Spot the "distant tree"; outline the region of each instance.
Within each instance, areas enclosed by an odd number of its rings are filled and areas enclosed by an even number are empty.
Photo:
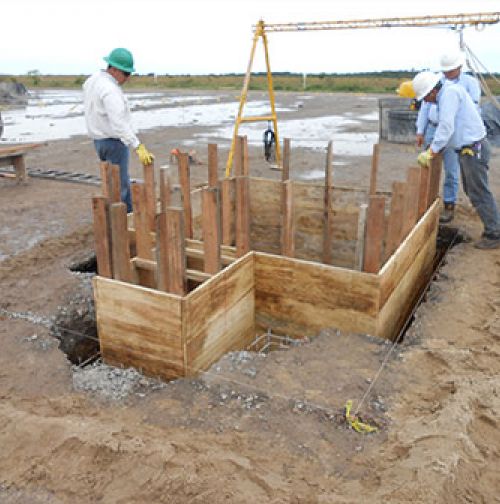
[[[36,69],[35,69],[27,72],[27,75],[32,78],[32,82],[34,86],[38,86],[40,83],[40,71]]]

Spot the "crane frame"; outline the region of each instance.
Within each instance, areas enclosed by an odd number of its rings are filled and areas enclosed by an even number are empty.
[[[387,28],[398,27],[423,27],[432,26],[451,27],[459,30],[467,26],[478,26],[498,23],[500,19],[500,12],[424,16],[416,17],[402,17],[356,20],[348,20],[317,22],[287,23],[266,24],[262,19],[253,27],[254,34],[249,61],[243,84],[238,111],[235,123],[231,145],[226,165],[226,177],[230,176],[232,167],[236,141],[241,123],[263,121],[273,121],[276,146],[276,164],[280,167],[281,155],[272,74],[270,66],[268,42],[266,33],[277,32],[311,31],[326,30],[353,29]],[[253,62],[257,45],[261,37],[264,49],[269,99],[271,111],[268,115],[243,117],[243,111],[247,98]]]

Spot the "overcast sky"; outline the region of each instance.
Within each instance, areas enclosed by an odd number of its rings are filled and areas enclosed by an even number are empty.
[[[4,0],[0,8],[0,74],[22,74],[36,69],[44,74],[89,74],[105,65],[102,59],[113,47],[126,47],[133,52],[137,73],[177,74],[244,73],[248,63],[252,39],[252,26],[261,18],[268,23],[345,20],[488,12],[500,12],[500,0],[369,0],[110,0]],[[452,30],[433,28],[366,29],[315,32],[269,33],[271,70],[310,73],[349,72],[437,68],[440,54],[452,46],[458,46],[458,34]],[[481,32],[470,26],[464,30],[464,40],[489,71],[500,72],[500,24],[485,26]],[[259,42],[253,71],[264,71],[263,48]]]

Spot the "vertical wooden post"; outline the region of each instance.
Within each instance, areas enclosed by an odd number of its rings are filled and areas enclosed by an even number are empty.
[[[233,214],[232,210],[231,195],[235,184],[235,180],[227,177],[220,181],[222,206],[221,210],[222,216],[221,215],[222,233],[222,243],[225,245],[233,245],[232,230],[232,220]]]
[[[285,205],[283,215],[282,249],[282,256],[294,257],[295,253],[295,237],[294,214],[293,187],[292,182],[289,180],[283,183],[284,197],[284,203]]]
[[[218,177],[218,151],[217,144],[208,144],[208,187],[217,187]]]
[[[407,184],[403,182],[394,182],[392,186],[392,194],[389,218],[388,219],[388,226],[386,243],[385,248],[385,258],[388,259],[398,247],[402,241],[403,217],[405,206]]]
[[[438,196],[440,188],[440,181],[442,165],[442,157],[439,153],[431,160],[430,169],[429,195],[429,198],[427,207],[429,207]]]
[[[358,217],[357,238],[355,253],[354,265],[354,269],[360,271],[363,269],[364,255],[365,244],[366,226],[366,218],[368,205],[364,203],[360,205]]]
[[[155,181],[154,172],[154,164],[152,163],[148,165],[143,165],[143,172],[145,192],[145,201],[146,217],[147,225],[149,230],[154,232],[155,230],[156,199]]]
[[[166,210],[162,210],[156,217],[156,227],[157,231],[156,236],[157,236],[156,243],[156,259],[157,263],[156,276],[157,289],[168,293],[169,289],[168,280],[169,282],[168,269],[168,258],[169,240],[167,226],[167,215]]]
[[[108,167],[109,173],[108,177],[110,180],[110,197],[111,203],[121,203],[121,186],[120,173],[120,169],[119,165],[113,164],[109,164]]]
[[[180,153],[178,157],[178,165],[179,181],[181,189],[181,194],[184,212],[184,216],[185,234],[186,238],[193,238],[192,220],[192,216],[190,192],[190,179],[189,156],[185,153]]]
[[[127,222],[127,208],[125,203],[113,203],[110,207],[110,217],[111,223],[112,245],[113,277],[117,280],[128,282],[132,282],[132,272],[130,262],[130,256],[128,235]]]
[[[238,257],[240,257],[247,253],[250,249],[250,227],[249,182],[248,177],[241,176],[236,178],[236,252]]]
[[[167,283],[169,292],[180,295],[186,294],[186,268],[185,243],[185,238],[183,218],[184,212],[182,209],[168,208],[166,213],[167,215],[167,235],[169,240],[168,269],[168,281]]]
[[[373,151],[371,169],[370,184],[369,195],[372,196],[376,194],[377,184],[377,178],[379,159],[379,153],[380,147],[378,143],[373,145]]]
[[[204,272],[213,274],[217,273],[221,267],[221,255],[220,251],[221,247],[220,230],[220,214],[219,193],[216,187],[202,189],[202,225],[203,235],[204,257]]]
[[[110,182],[109,173],[109,162],[105,161],[100,161],[100,169],[101,185],[102,195],[107,198],[110,198],[111,191],[110,190]]]
[[[25,156],[21,154],[21,155],[14,156],[12,157],[12,161],[16,175],[16,182],[18,183],[22,182],[26,180],[26,167],[24,157]]]
[[[97,265],[97,271],[100,276],[112,278],[111,245],[110,226],[107,209],[107,198],[103,196],[92,197],[93,221],[93,225],[95,246]]]
[[[333,155],[332,148],[332,141],[329,141],[327,151],[325,170],[325,178],[323,218],[323,262],[326,264],[331,264],[332,258],[332,250],[331,252],[333,238],[332,219],[332,201],[333,197],[332,174],[332,159]]]
[[[290,175],[290,139],[288,138],[284,138],[283,145],[283,156],[282,163],[283,161],[282,176],[282,181],[284,182],[288,180]]]
[[[420,169],[420,182],[419,193],[418,216],[419,218],[425,213],[428,207],[429,188],[430,174],[430,168],[427,166],[421,166]]]
[[[141,258],[148,259],[152,259],[152,255],[151,250],[152,246],[152,242],[149,229],[147,222],[146,206],[145,201],[145,189],[143,184],[135,182],[131,184],[131,189],[133,205],[133,215],[136,238],[136,255]]]
[[[405,205],[402,223],[403,228],[402,232],[403,238],[408,235],[416,223],[418,218],[420,187],[420,169],[417,165],[409,168],[407,178],[407,184]]]
[[[170,185],[168,175],[168,168],[160,168],[160,206],[161,212],[165,212],[170,205],[171,200],[170,193]]]
[[[369,201],[366,225],[366,232],[363,271],[370,273],[378,273],[381,265],[382,253],[382,247],[384,235],[385,223],[385,196],[369,196]]]

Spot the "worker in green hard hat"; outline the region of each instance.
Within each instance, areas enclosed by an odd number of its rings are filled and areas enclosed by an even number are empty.
[[[96,151],[100,160],[119,165],[120,169],[121,193],[121,200],[126,203],[128,212],[132,211],[129,171],[129,147],[133,146],[142,164],[147,165],[151,164],[154,158],[137,137],[131,121],[131,114],[127,99],[121,88],[135,70],[132,53],[124,48],[116,48],[111,51],[109,55],[103,58],[108,64],[107,69],[96,72],[83,83],[83,90],[85,117],[88,133],[93,140]]]

